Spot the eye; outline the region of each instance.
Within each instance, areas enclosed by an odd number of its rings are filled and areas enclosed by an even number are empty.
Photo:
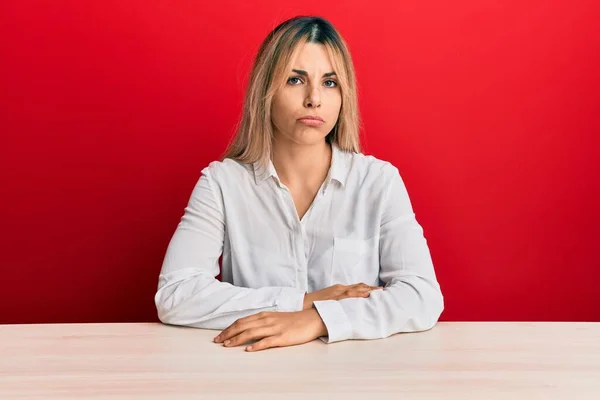
[[[328,84],[326,83],[332,83],[332,85],[325,85],[328,87],[332,88],[337,86],[337,82],[334,80],[328,80],[324,83]]]
[[[293,85],[297,85],[291,81],[297,80],[301,82],[301,79],[297,77],[292,77],[290,78],[289,78],[287,82],[292,84]]]

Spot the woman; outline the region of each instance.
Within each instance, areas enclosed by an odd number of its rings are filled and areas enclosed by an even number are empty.
[[[161,270],[155,301],[160,321],[169,324],[223,330],[213,341],[229,347],[256,341],[247,351],[300,344],[319,338],[327,343],[351,339],[374,339],[387,337],[395,333],[427,330],[435,325],[445,306],[422,228],[417,222],[404,184],[397,169],[390,163],[360,153],[358,108],[354,67],[344,40],[327,20],[316,17],[296,17],[277,26],[262,43],[253,67],[246,95],[243,116],[236,136],[221,161],[213,161],[204,169],[168,247]],[[222,281],[216,280],[222,255]]]

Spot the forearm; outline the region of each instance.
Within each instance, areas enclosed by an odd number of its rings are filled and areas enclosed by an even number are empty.
[[[323,340],[328,343],[350,339],[377,339],[384,338],[396,333],[421,331],[429,329],[434,326],[444,308],[443,297],[436,281],[427,280],[416,276],[402,280],[396,280],[386,287],[385,291],[372,291],[370,298],[349,298],[337,301],[316,301],[314,304],[326,326],[330,336]]]
[[[170,324],[212,329],[224,329],[236,320],[263,311],[301,311],[304,295],[304,291],[289,287],[266,287],[255,289],[235,286],[225,282],[221,282],[210,276],[194,274],[193,270],[187,272],[188,276],[184,276],[186,270],[179,270],[179,276],[172,275],[161,275],[159,281],[159,288],[155,296],[155,302],[159,318],[163,323]]]

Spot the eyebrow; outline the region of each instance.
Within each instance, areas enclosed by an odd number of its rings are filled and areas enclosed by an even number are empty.
[[[304,76],[308,76],[308,73],[305,71],[304,70],[292,69],[292,71]],[[330,72],[323,74],[324,79],[326,77],[337,76],[335,72]]]

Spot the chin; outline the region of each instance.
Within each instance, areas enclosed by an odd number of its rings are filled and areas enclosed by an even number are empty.
[[[283,139],[298,145],[309,146],[322,144],[324,142],[328,132],[324,132],[313,128],[304,129],[298,130],[291,135],[287,134],[283,135]]]
[[[319,133],[317,136],[317,134],[309,135],[304,135],[295,139],[294,142],[304,145],[319,145],[324,143],[325,142],[326,134]]]

